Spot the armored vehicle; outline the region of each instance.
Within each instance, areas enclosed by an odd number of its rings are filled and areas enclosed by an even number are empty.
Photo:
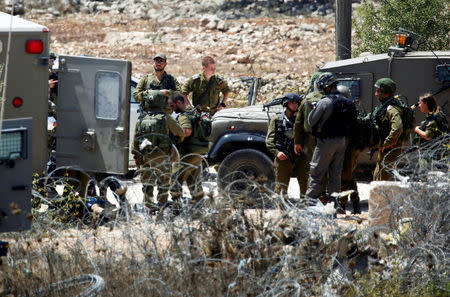
[[[27,218],[31,209],[31,188],[32,172],[44,172],[47,158],[46,145],[47,138],[46,127],[48,84],[48,67],[49,31],[46,27],[0,12],[0,55],[2,91],[3,100],[1,107],[0,165],[0,232],[29,229],[31,221]]]

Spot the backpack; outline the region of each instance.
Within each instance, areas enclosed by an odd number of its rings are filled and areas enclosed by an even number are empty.
[[[363,149],[377,147],[381,140],[379,128],[370,116],[365,116],[361,114],[358,114],[351,128],[349,137],[351,145],[360,150],[365,150]]]
[[[356,117],[356,108],[353,102],[347,99],[343,95],[329,94],[325,96],[332,100],[333,111],[330,116],[321,127],[319,123],[312,127],[312,134],[317,137],[324,138],[330,138],[334,137],[349,136],[351,128]],[[319,127],[322,131],[317,131]]]
[[[189,116],[193,129],[193,137],[196,138],[202,142],[209,142],[208,136],[209,137],[210,136],[212,128],[212,123],[211,119],[207,117],[203,117],[197,113],[191,113]]]
[[[190,120],[192,128],[192,132],[191,136],[187,138],[178,146],[181,153],[186,154],[191,153],[204,154],[208,153],[209,149],[209,137],[211,133],[212,121],[207,117],[203,117],[198,113],[194,110],[185,110],[184,115]]]
[[[399,138],[399,141],[403,142],[404,141],[408,141],[409,139],[410,134],[414,131],[415,121],[415,115],[413,109],[409,106],[402,100],[400,99],[400,95],[396,95],[392,101],[389,105],[395,106],[396,107],[400,109],[403,128],[403,131]]]
[[[135,137],[139,144],[139,151],[143,154],[151,152],[157,148],[165,153],[169,153],[171,148],[171,141],[169,137],[169,130],[168,126],[166,122],[166,117],[165,113],[161,112],[151,112],[146,114],[139,120],[138,127]]]

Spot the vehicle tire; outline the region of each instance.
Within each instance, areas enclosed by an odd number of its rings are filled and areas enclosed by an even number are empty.
[[[267,197],[267,190],[271,191],[274,185],[275,175],[272,162],[266,154],[254,149],[243,149],[233,152],[224,159],[219,168],[217,177],[219,189],[230,195],[233,199],[240,196],[252,204],[260,200],[259,198]]]

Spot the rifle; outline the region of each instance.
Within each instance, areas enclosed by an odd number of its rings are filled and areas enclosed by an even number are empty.
[[[294,143],[293,139],[291,140],[286,137],[283,137],[283,141],[282,142],[278,142],[278,141],[275,143],[275,147],[280,151],[284,153],[292,164],[295,164],[295,160]]]
[[[277,98],[272,101],[268,103],[263,105],[263,111],[267,110],[265,109],[267,108],[278,105],[281,105],[283,102],[284,97],[280,97],[282,98]]]

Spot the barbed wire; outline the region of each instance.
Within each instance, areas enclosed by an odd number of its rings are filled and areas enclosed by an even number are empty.
[[[312,206],[304,200],[290,199],[275,193],[265,178],[241,175],[221,190],[211,186],[202,199],[194,202],[189,198],[180,199],[181,211],[174,212],[174,207],[167,206],[156,213],[135,211],[136,195],[142,197],[141,184],[136,184],[139,175],[147,169],[153,180],[161,176],[158,167],[137,170],[134,179],[126,181],[116,177],[108,177],[96,183],[99,191],[92,191],[93,185],[85,186],[83,197],[83,182],[71,176],[69,168],[59,168],[60,173],[36,178],[33,185],[33,229],[26,232],[1,235],[10,242],[10,254],[0,275],[8,293],[19,296],[28,295],[78,275],[93,274],[105,280],[102,296],[244,296],[368,296],[375,283],[362,281],[362,276],[373,273],[386,282],[398,286],[399,296],[407,296],[431,286],[448,294],[450,230],[448,194],[449,190],[448,161],[446,149],[438,150],[449,139],[444,137],[436,143],[406,153],[398,159],[396,169],[400,176],[406,178],[404,191],[393,195],[391,190],[383,193],[390,202],[389,224],[382,228],[356,224],[337,223],[332,205]],[[106,201],[102,209],[112,209],[113,216],[107,218],[92,211],[92,196],[97,203],[113,198],[115,204]],[[182,157],[177,161],[166,159],[167,166],[190,166]],[[395,240],[395,245],[379,235],[381,231],[389,232]],[[67,288],[67,296],[82,294],[76,289]],[[210,184],[207,174],[200,174],[204,186]],[[47,296],[58,295],[56,289]],[[425,166],[419,162],[428,160]]]

